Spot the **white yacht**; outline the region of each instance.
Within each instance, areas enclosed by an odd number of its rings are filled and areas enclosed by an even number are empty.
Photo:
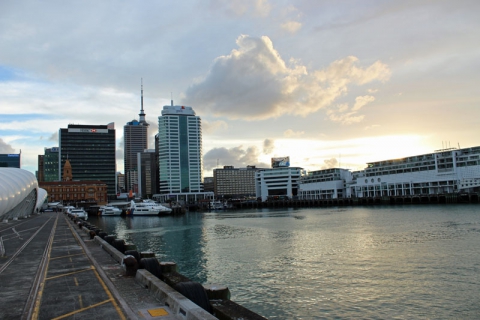
[[[173,210],[169,208],[155,202],[151,200],[147,200],[143,202],[135,203],[132,199],[131,204],[129,210],[129,214],[134,215],[159,215],[170,214]]]
[[[117,207],[107,205],[102,208],[101,209],[101,215],[104,216],[119,216],[122,214],[122,210]]]
[[[211,201],[209,205],[209,209],[212,210],[223,210],[227,207],[225,203],[221,201]]]

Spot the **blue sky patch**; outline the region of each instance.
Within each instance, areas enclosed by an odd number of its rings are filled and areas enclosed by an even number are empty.
[[[0,65],[0,81],[4,82],[14,80],[17,78],[17,74],[13,68],[8,67]]]

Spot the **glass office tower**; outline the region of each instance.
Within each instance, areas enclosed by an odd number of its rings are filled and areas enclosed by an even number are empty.
[[[55,147],[51,148],[45,148],[44,157],[43,177],[43,181],[47,182],[58,181],[59,175],[59,149],[58,147]]]
[[[21,153],[17,154],[0,154],[0,167],[6,167],[17,168],[21,168]]]
[[[159,147],[159,176],[160,184],[159,193],[163,194],[192,193],[198,193],[203,191],[202,182],[202,150],[201,119],[195,113],[191,107],[181,106],[173,106],[173,102],[172,105],[163,107],[162,114],[159,118],[158,149]]]
[[[138,194],[139,167],[137,160],[137,154],[144,152],[144,150],[148,148],[148,127],[149,125],[146,121],[146,115],[143,108],[143,85],[142,83],[141,92],[141,109],[139,115],[139,120],[133,120],[129,122],[124,126],[124,164],[125,186],[120,186],[126,188],[127,192],[131,191]]]
[[[72,176],[74,181],[83,180],[100,180],[107,184],[107,195],[113,198],[116,194],[115,182],[116,166],[115,152],[116,150],[114,122],[107,125],[68,125],[68,128],[61,128],[59,131],[59,140],[60,144],[59,149],[59,175],[58,180],[62,180],[63,168],[66,160],[69,159],[72,169]]]

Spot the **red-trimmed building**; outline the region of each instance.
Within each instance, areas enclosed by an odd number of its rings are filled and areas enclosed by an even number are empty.
[[[71,166],[69,160],[67,160],[64,166],[62,181],[44,182],[39,182],[39,186],[47,191],[48,195],[48,202],[61,202],[65,205],[78,205],[78,203],[95,203],[99,205],[107,204],[108,200],[107,195],[107,184],[101,181],[91,180],[77,181],[73,181]]]

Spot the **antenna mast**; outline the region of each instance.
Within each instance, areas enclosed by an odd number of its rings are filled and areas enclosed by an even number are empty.
[[[143,78],[141,78],[141,108],[139,116],[139,122],[144,124],[146,123],[146,119],[145,118],[146,114],[144,113],[143,104]]]

